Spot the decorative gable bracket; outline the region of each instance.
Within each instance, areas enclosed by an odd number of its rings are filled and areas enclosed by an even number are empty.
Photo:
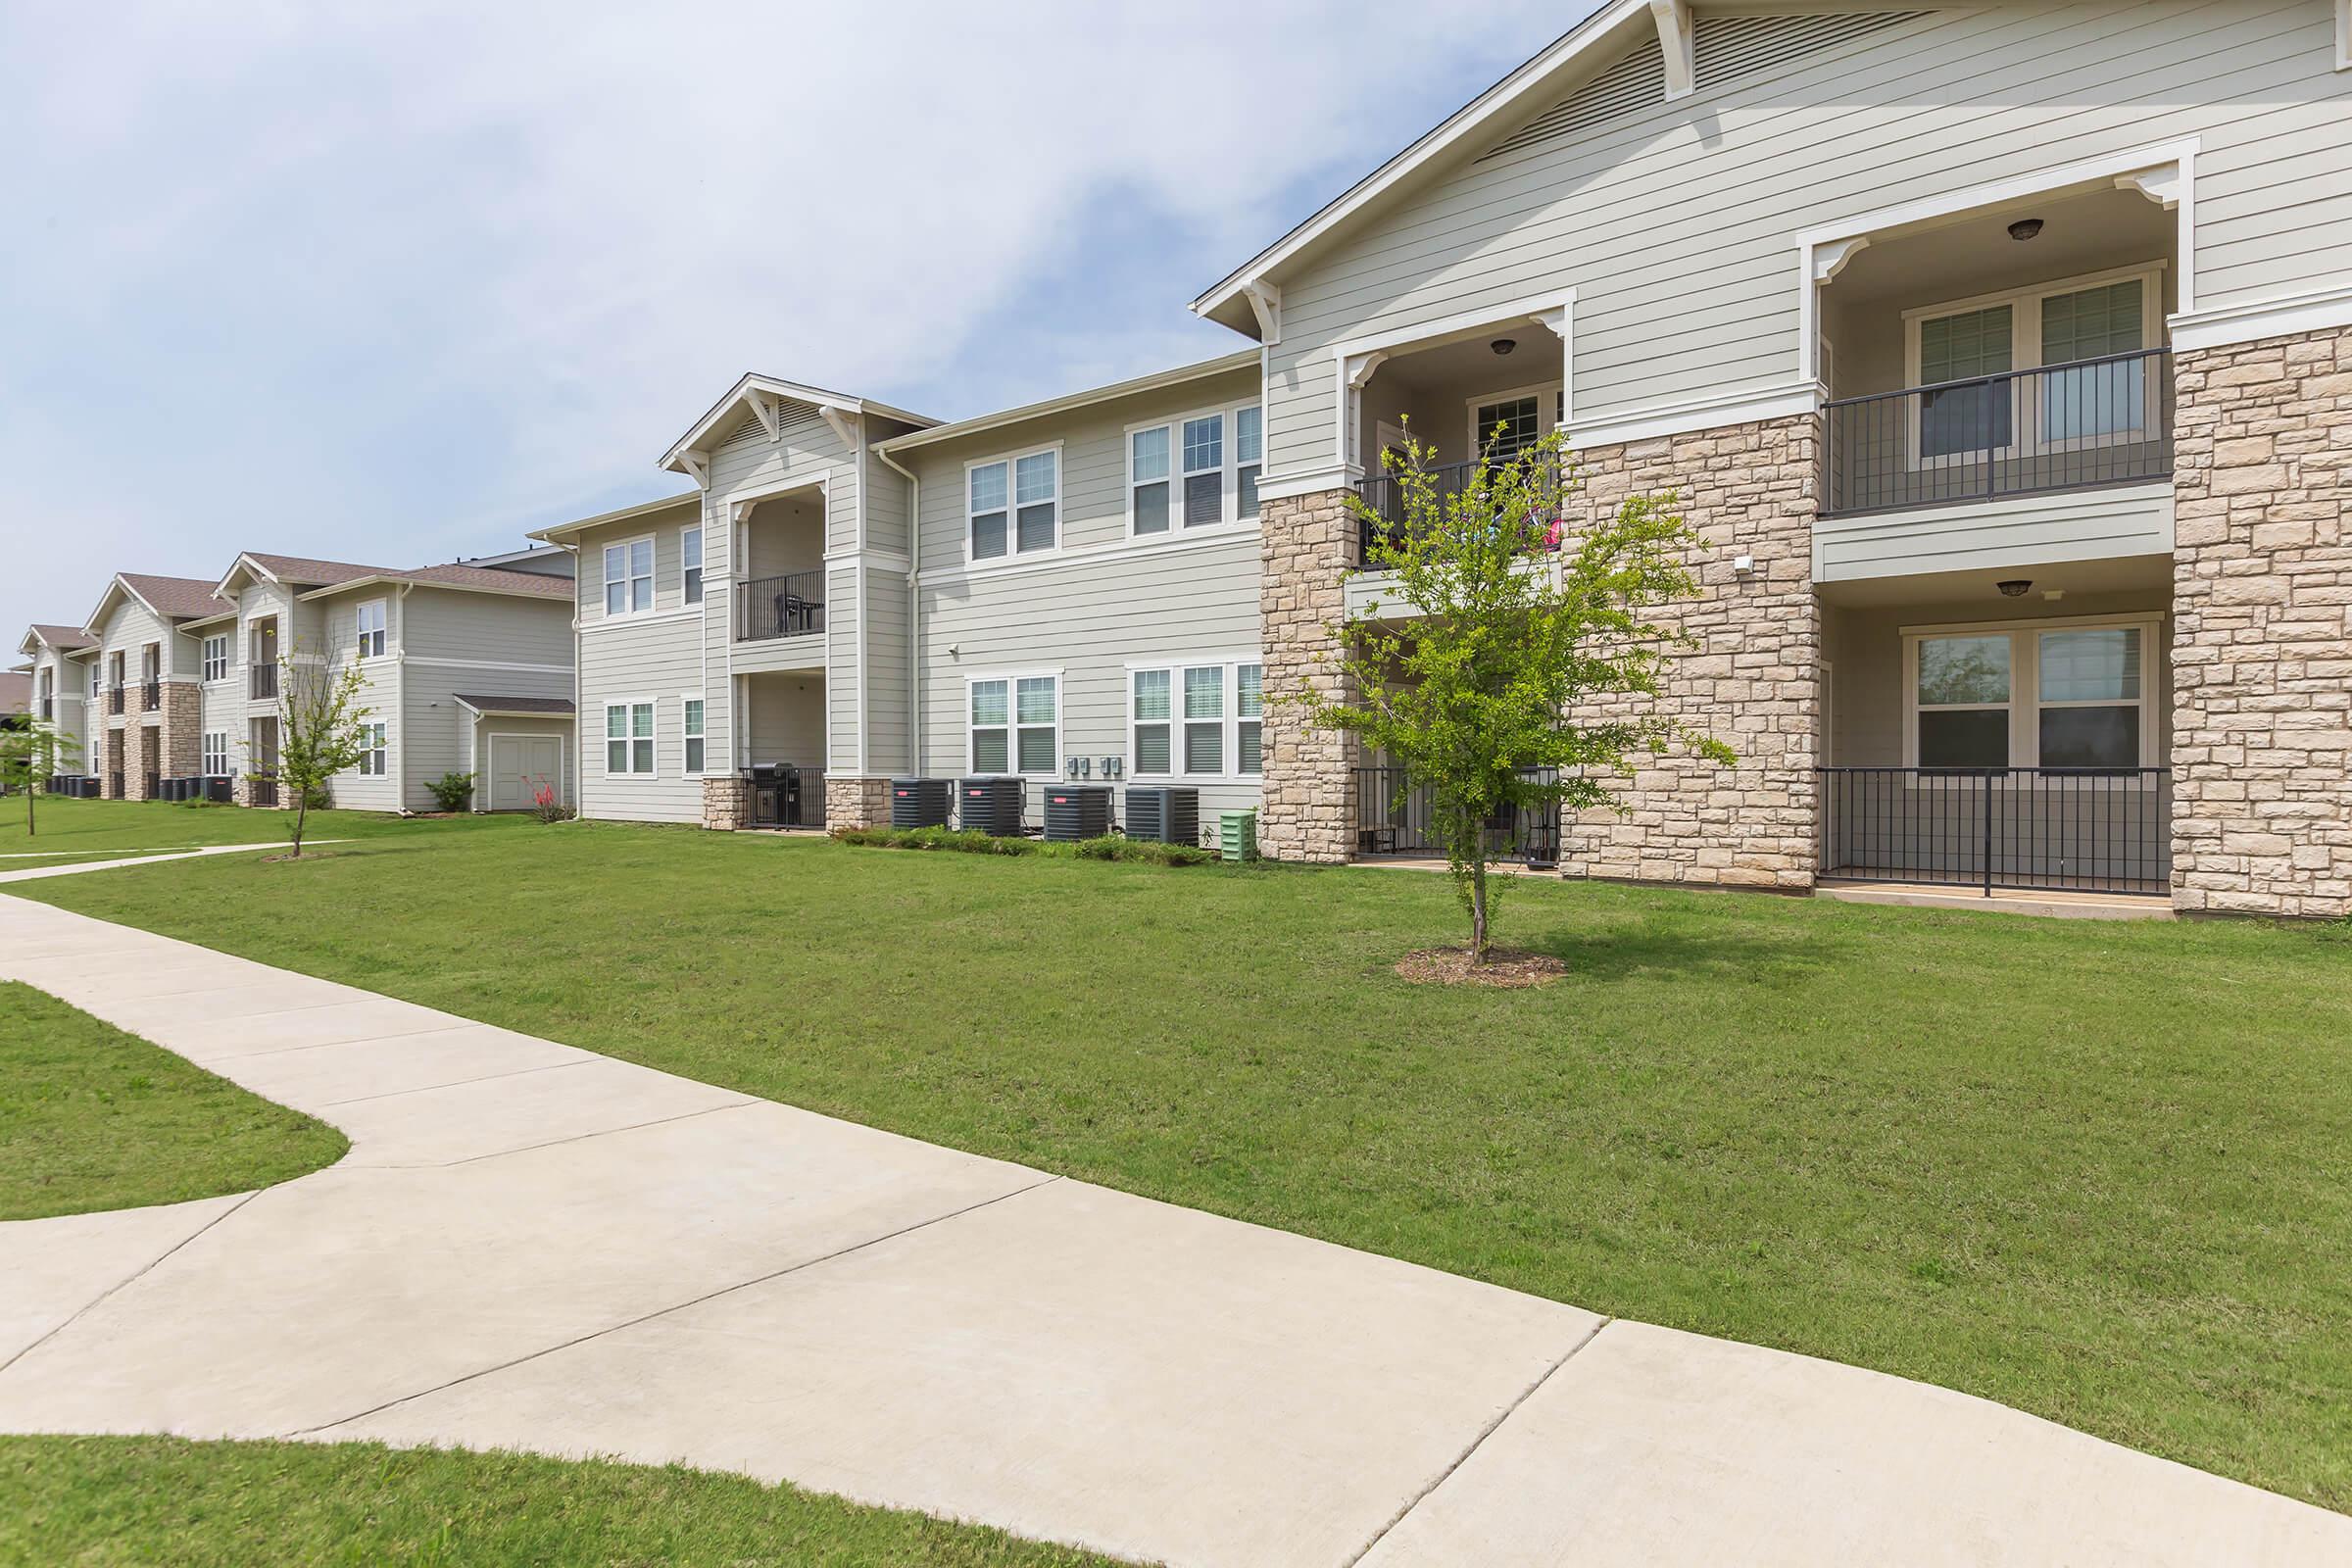
[[[1260,279],[1243,284],[1243,294],[1254,314],[1259,329],[1261,343],[1271,346],[1281,340],[1282,296],[1279,287],[1271,282]]]
[[[698,489],[708,491],[710,485],[710,466],[709,457],[702,452],[690,450],[681,454],[679,460]]]
[[[1694,25],[1690,0],[1649,0],[1649,6],[1658,35],[1664,62],[1665,99],[1669,102],[1690,95],[1695,87],[1694,54]]]
[[[839,408],[829,405],[820,405],[818,411],[823,419],[848,451],[855,453],[859,445],[856,416]]]

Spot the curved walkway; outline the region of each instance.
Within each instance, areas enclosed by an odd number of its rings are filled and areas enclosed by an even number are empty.
[[[2352,1520],[2093,1439],[1990,1402],[1868,1371],[1619,1320],[1392,1260],[911,1141],[110,923],[0,896],[0,977],[24,980],[348,1133],[354,1149],[339,1165],[259,1193],[151,1209],[0,1224],[0,1430],[382,1440],[693,1462],[1173,1564],[1268,1565],[1897,1561],[1970,1563],[2292,1564],[2352,1561]]]

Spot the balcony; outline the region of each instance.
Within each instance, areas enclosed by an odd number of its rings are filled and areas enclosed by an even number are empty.
[[[278,668],[274,662],[263,663],[257,662],[250,667],[249,689],[251,698],[255,700],[274,699],[278,693]]]
[[[112,715],[122,715],[125,711],[125,689],[121,683],[107,687],[107,712]]]
[[[2072,891],[2163,895],[2170,890],[2170,768],[1985,768],[1831,767],[1816,772],[1821,791],[1820,874],[1836,880],[1972,888],[1989,896],[1997,890]]]
[[[2170,350],[2156,349],[1830,402],[1824,408],[1824,467],[1821,514],[1833,517],[2161,481],[2173,473],[2173,387]]]
[[[1378,518],[1358,517],[1358,564],[1369,563],[1376,542],[1396,543],[1402,538],[1407,520],[1403,481],[1387,474],[1358,481],[1356,493]],[[1471,488],[1482,466],[1478,462],[1452,464],[1428,469],[1434,497],[1440,507],[1449,507],[1454,499]],[[1556,546],[1556,534],[1549,542]]]
[[[819,633],[824,629],[824,573],[819,569],[748,580],[738,590],[737,640],[763,641]]]
[[[158,711],[161,707],[161,687],[159,679],[149,678],[141,682],[141,711]]]

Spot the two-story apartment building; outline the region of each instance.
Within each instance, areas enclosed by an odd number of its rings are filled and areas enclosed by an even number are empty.
[[[1563,825],[1561,861],[1577,874],[1800,889],[1834,878],[2105,888],[2168,897],[2179,908],[2336,915],[2352,908],[2352,12],[2342,0],[2080,0],[1912,7],[1793,0],[1615,0],[1193,302],[1256,346],[1232,358],[948,425],[809,385],[748,375],[662,457],[696,491],[545,534],[579,553],[582,802],[592,815],[803,821],[877,818],[891,772],[1198,781],[1205,808],[1260,803],[1260,846],[1289,859],[1339,861],[1400,840],[1385,773],[1262,697],[1329,688],[1334,621],[1366,599],[1362,505],[1394,511],[1381,454],[1412,434],[1458,476],[1488,431],[1504,449],[1562,430],[1582,474],[1566,532],[1638,493],[1672,492],[1703,542],[1667,709],[1739,750],[1735,768],[1664,755],[1627,781],[1628,809]],[[759,794],[751,768],[792,771],[801,805]]]
[[[76,745],[76,770],[95,776],[105,799],[152,800],[168,778],[229,780],[238,805],[284,806],[274,776],[287,668],[359,669],[369,746],[358,765],[333,783],[335,805],[388,810],[431,808],[429,782],[451,772],[476,774],[475,809],[525,809],[542,787],[572,801],[572,657],[570,555],[546,547],[409,570],[245,551],[219,581],[124,573],[114,576],[85,628],[36,624],[25,634],[37,712]]]

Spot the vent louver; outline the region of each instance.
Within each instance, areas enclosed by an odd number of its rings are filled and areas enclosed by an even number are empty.
[[[1930,15],[1930,11],[1772,16],[1697,16],[1693,25],[1693,74],[1696,91],[1700,92]],[[1664,61],[1659,44],[1653,36],[1639,43],[1599,74],[1484,154],[1481,162],[1560,139],[1665,102]]]

